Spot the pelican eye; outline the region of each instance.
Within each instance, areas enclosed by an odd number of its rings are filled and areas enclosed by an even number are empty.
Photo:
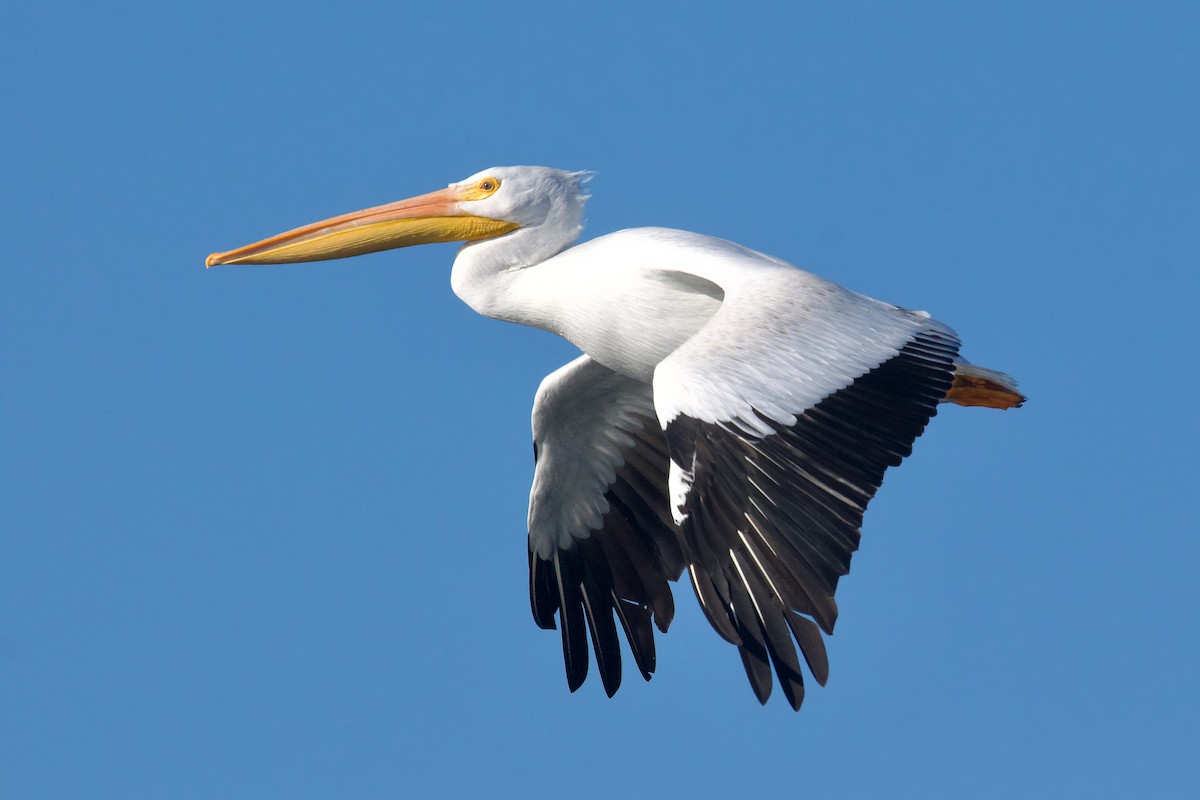
[[[486,199],[495,193],[500,187],[501,183],[500,179],[492,176],[488,176],[475,182],[474,184],[464,187],[460,199],[470,201]]]

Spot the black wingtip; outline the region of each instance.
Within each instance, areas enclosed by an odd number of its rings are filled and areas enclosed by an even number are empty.
[[[829,676],[829,664],[826,648],[820,632],[815,624],[811,621],[794,613],[787,613],[786,619],[792,633],[800,647],[801,652],[811,673],[819,685],[825,686]]]
[[[611,589],[606,589],[600,577],[590,570],[584,577],[582,591],[583,607],[591,636],[593,650],[606,694],[611,698],[620,687],[622,670],[620,647],[620,642],[613,617],[613,597]],[[611,586],[611,579],[606,582]]]
[[[554,572],[556,577],[563,655],[569,688],[573,693],[582,685],[587,676],[589,664],[586,625],[580,586],[574,571],[568,567],[556,552],[553,560]]]

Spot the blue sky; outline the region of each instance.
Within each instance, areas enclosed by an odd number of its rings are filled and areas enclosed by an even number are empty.
[[[609,796],[1062,797],[1183,796],[1200,781],[1197,623],[1196,310],[1200,297],[1200,116],[1195,3],[479,3],[214,3],[25,3],[8,10],[0,41],[5,288],[0,293],[0,793],[7,797],[233,797]],[[327,264],[204,270],[204,256],[316,219],[438,188],[488,166],[516,162],[595,170],[586,236],[637,225],[674,226],[723,236],[784,258],[879,299],[929,311],[961,333],[968,358],[1018,375],[1031,401],[1017,413],[945,409],[872,504],[851,575],[841,583],[829,687],[810,691],[802,712],[755,702],[735,653],[708,628],[685,585],[652,683],[632,679],[609,701],[595,679],[568,695],[556,635],[536,629],[528,612],[524,518],[531,467],[528,415],[536,384],[573,353],[553,336],[477,317],[449,291],[450,244]]]

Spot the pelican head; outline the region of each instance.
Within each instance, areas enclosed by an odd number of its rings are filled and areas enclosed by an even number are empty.
[[[570,244],[581,230],[583,209],[587,196],[582,186],[589,173],[564,171],[546,167],[515,166],[491,168],[449,185],[446,189],[320,221],[226,252],[213,253],[206,260],[206,265],[291,263],[341,258],[419,244],[458,241],[472,243],[497,238],[520,230],[535,231]]]

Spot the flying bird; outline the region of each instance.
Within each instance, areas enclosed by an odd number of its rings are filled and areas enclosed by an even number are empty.
[[[630,228],[574,245],[583,227],[586,173],[520,166],[491,168],[435,192],[313,223],[207,259],[207,265],[288,263],[339,258],[423,243],[463,242],[450,273],[453,292],[481,315],[547,330],[574,343],[584,354],[547,376],[536,393],[532,415],[535,467],[528,517],[529,588],[533,618],[542,629],[559,628],[569,689],[578,690],[589,672],[589,640],[604,689],[612,697],[622,678],[621,628],[639,673],[648,681],[657,666],[653,627],[665,633],[675,614],[671,583],[686,571],[703,612],[718,634],[737,648],[756,697],[765,704],[776,676],[789,704],[798,711],[805,695],[800,656],[818,684],[828,680],[828,662],[822,633],[831,634],[837,617],[835,590],[859,544],[863,514],[889,466],[899,465],[942,402],[999,408],[1017,407],[1025,400],[1010,377],[963,361],[955,331],[928,316],[855,293],[776,258],[718,238],[665,228]]]

